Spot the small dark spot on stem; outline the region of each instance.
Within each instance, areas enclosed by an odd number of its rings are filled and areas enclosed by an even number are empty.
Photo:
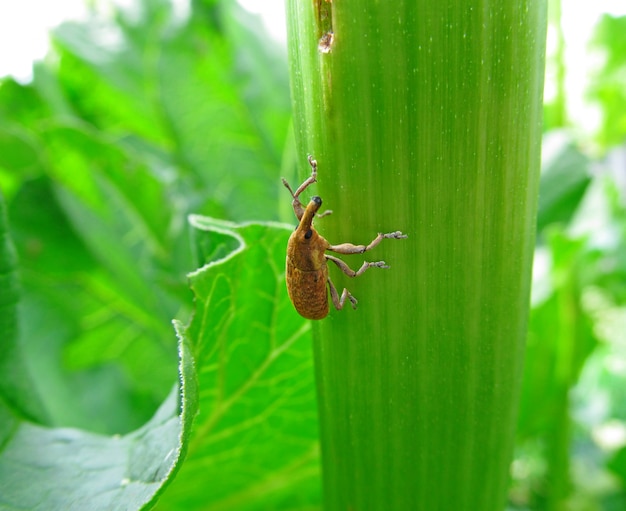
[[[334,34],[331,30],[322,35],[320,39],[318,44],[318,48],[319,52],[324,53],[330,53],[334,40]]]

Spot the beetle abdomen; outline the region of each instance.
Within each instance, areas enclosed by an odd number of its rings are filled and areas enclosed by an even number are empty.
[[[322,319],[328,315],[329,308],[327,285],[328,271],[326,264],[318,270],[310,271],[303,271],[296,268],[287,257],[286,272],[286,283],[289,296],[295,308],[300,315],[308,319]]]

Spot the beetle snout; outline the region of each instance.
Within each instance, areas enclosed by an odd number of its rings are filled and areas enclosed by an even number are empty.
[[[301,219],[298,229],[304,232],[311,228],[312,223],[314,218],[322,203],[322,199],[318,196],[314,196],[311,200],[307,206]]]

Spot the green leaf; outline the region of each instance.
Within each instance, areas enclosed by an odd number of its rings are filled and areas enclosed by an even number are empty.
[[[35,424],[27,419],[44,419],[34,382],[29,378],[31,365],[19,340],[16,306],[18,297],[16,258],[8,234],[4,202],[0,195],[0,336],[2,340],[0,353],[0,510],[21,509],[54,511],[111,510],[140,510],[155,499],[164,484],[171,479],[184,452],[183,443],[187,437],[197,405],[193,383],[182,385],[182,416],[178,415],[179,388],[174,389],[151,420],[141,428],[125,436],[104,436],[69,428],[50,428]],[[180,374],[188,374],[188,353],[181,344]]]
[[[8,196],[12,196],[17,190],[24,179],[36,175],[40,170],[40,155],[36,142],[32,136],[22,128],[14,125],[7,124],[0,129],[0,186]],[[4,86],[0,90],[0,95],[4,90]]]
[[[616,17],[604,14],[597,26],[593,42],[594,49],[601,50],[604,55],[603,64],[594,74],[589,91],[592,98],[601,105],[602,112],[602,124],[598,134],[598,139],[603,146],[609,147],[623,143],[626,137],[626,16]]]
[[[42,118],[51,115],[47,106],[40,96],[37,88],[31,85],[21,85],[11,78],[0,79],[0,118],[3,119],[4,128],[9,122],[21,125],[25,127],[31,127]]]
[[[178,390],[176,387],[151,420],[139,430],[124,436],[107,437],[75,429],[47,428],[20,421],[4,439],[0,456],[0,486],[1,490],[0,510],[25,509],[36,511],[100,511],[148,509],[165,483],[173,476],[175,467],[181,458],[181,421],[178,415]],[[0,415],[4,419],[8,413],[0,403]]]
[[[112,26],[96,18],[86,23],[66,23],[56,31],[54,37],[60,56],[59,83],[76,114],[99,129],[123,138],[123,143],[150,155],[165,177],[174,170],[182,181],[190,211],[238,219],[277,217],[275,180],[290,116],[289,92],[284,54],[260,28],[260,23],[234,2],[222,0],[205,7],[195,3],[190,19],[182,22],[172,10],[170,3],[142,0],[138,12],[121,10],[117,12],[119,23]]]
[[[5,124],[0,135],[0,182],[10,185],[9,203],[25,288],[19,309],[9,308],[2,319],[22,321],[16,357],[3,360],[0,431],[12,458],[1,458],[0,496],[9,483],[19,492],[41,480],[41,491],[32,495],[11,495],[22,508],[36,498],[43,509],[136,509],[153,499],[175,462],[157,451],[153,468],[141,458],[139,472],[152,471],[156,478],[143,492],[122,472],[123,459],[132,460],[136,434],[158,435],[155,421],[126,436],[112,437],[111,432],[127,433],[148,420],[175,380],[176,349],[169,325],[170,317],[186,318],[192,295],[184,284],[185,274],[193,266],[186,217],[189,211],[218,213],[232,218],[277,217],[277,176],[289,115],[289,95],[283,53],[259,28],[259,21],[247,16],[233,1],[193,2],[190,19],[176,16],[169,1],[140,1],[138,9],[115,10],[114,20],[94,17],[84,23],[63,25],[54,35],[55,55],[37,66],[33,86],[25,87],[7,81],[0,84],[0,110],[13,124]],[[231,478],[220,485],[212,484],[214,502],[274,508],[319,502],[316,416],[308,324],[292,310],[283,285],[284,246],[289,230],[274,226],[259,240],[246,238],[248,245],[272,252],[239,251],[239,240],[230,234],[201,232],[194,255],[204,259],[245,260],[250,272],[225,272],[238,283],[237,297],[251,306],[227,315],[228,325],[220,320],[220,301],[211,313],[217,329],[206,333],[201,340],[252,334],[251,348],[231,350],[228,385],[234,385],[250,371],[265,369],[254,386],[211,416],[224,415],[217,434],[197,435],[195,455],[201,467],[191,466],[178,487],[186,489],[182,497],[174,490],[163,505],[188,500],[203,502],[205,485],[188,484],[207,472],[202,465],[210,462],[212,479]],[[192,395],[197,377],[189,349],[205,357],[204,345],[191,344],[192,336],[181,341],[183,382],[183,439],[199,402]],[[211,396],[215,358],[200,361],[205,413],[211,413],[216,397]],[[256,434],[259,441],[247,447],[252,455],[215,464],[205,449],[218,445],[221,456],[237,452]],[[109,496],[100,485],[109,483],[106,471],[85,469],[83,452],[116,468]],[[60,458],[29,474],[24,469],[34,451],[27,445],[38,446],[41,459]],[[163,451],[183,452],[170,429],[161,438]],[[276,301],[254,300],[256,289],[274,290]],[[66,451],[54,449],[67,430],[73,440]],[[144,494],[118,505],[128,488]],[[272,359],[264,366],[258,350],[265,348]],[[170,407],[165,422],[178,420]],[[183,326],[175,324],[182,338]]]
[[[8,230],[8,222],[3,194],[0,194],[0,289],[0,334],[5,341],[0,346],[5,347],[15,343],[17,338],[17,322],[16,307],[18,299],[17,257]]]
[[[18,326],[18,317],[19,283],[17,271],[17,256],[10,236],[4,198],[0,190],[0,345],[0,407],[5,407],[10,410],[19,418],[24,417],[37,420],[45,420],[47,415],[39,395],[34,391],[33,380],[34,375],[29,371],[25,359],[24,347],[20,342]],[[4,427],[0,427],[0,446],[3,440]],[[6,427],[8,432],[11,428],[9,420]]]
[[[552,259],[549,274],[536,283],[538,288],[547,280],[549,289],[533,306],[529,322],[526,363],[518,430],[518,435],[523,438],[553,426],[563,427],[562,415],[568,419],[569,409],[567,395],[575,384],[586,359],[595,347],[598,341],[594,333],[592,319],[583,307],[582,300],[584,285],[581,277],[585,268],[594,264],[590,256],[585,239],[571,239],[558,228],[549,230],[548,245]],[[560,436],[567,438],[566,431],[561,431]]]
[[[37,376],[37,384],[45,398],[51,417],[51,425],[82,427],[103,433],[127,432],[144,423],[167,394],[175,378],[176,351],[169,324],[187,296],[182,283],[172,287],[175,276],[182,282],[185,268],[191,268],[191,255],[176,257],[178,245],[186,246],[184,231],[173,232],[168,229],[171,211],[160,206],[167,201],[165,187],[141,164],[119,148],[104,142],[98,134],[83,126],[53,126],[42,133],[49,159],[48,176],[23,183],[10,205],[16,233],[16,243],[24,265],[25,297],[23,307],[25,348],[29,354],[29,365]]]
[[[591,180],[589,168],[590,164],[589,159],[579,151],[565,135],[559,132],[554,132],[544,137],[542,171],[540,179],[540,188],[537,221],[537,229],[539,233],[549,225],[555,223],[568,224],[577,210]]]
[[[21,174],[26,174],[30,171],[39,167],[39,155],[35,145],[28,135],[22,131],[14,130],[3,128],[0,132],[0,166],[6,169],[10,169]]]
[[[174,483],[158,503],[158,510],[210,510],[299,509],[319,503],[317,422],[309,324],[295,312],[287,296],[284,278],[285,247],[291,229],[277,224],[237,224],[193,215],[190,220],[196,230],[197,242],[204,247],[237,246],[220,260],[222,250],[204,250],[214,256],[189,277],[196,299],[196,309],[192,323],[182,333],[183,341],[194,357],[200,395],[199,414],[195,422],[187,459]]]
[[[9,122],[0,131],[0,183],[6,188],[14,224],[16,246],[22,259],[25,290],[21,313],[25,319],[24,340],[30,370],[37,374],[36,387],[43,396],[49,424],[86,428],[100,433],[127,432],[144,423],[167,394],[175,376],[175,347],[168,327],[171,317],[185,318],[190,312],[190,294],[184,276],[193,266],[186,215],[205,211],[234,218],[277,218],[276,178],[289,115],[289,94],[283,53],[260,29],[260,23],[229,1],[195,3],[189,17],[180,16],[169,1],[150,1],[104,13],[95,8],[87,21],[62,25],[53,35],[56,55],[36,67],[33,86],[22,86],[8,79],[0,82],[0,112]]]
[[[607,466],[621,481],[623,486],[626,486],[626,447],[621,447],[623,448],[617,450],[610,459],[607,464]]]

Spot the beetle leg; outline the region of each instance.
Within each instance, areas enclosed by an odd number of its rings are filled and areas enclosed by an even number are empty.
[[[358,301],[354,296],[350,294],[348,290],[344,288],[340,298],[335,287],[330,278],[327,279],[329,287],[332,301],[334,305],[337,310],[341,310],[343,308],[346,298],[350,301],[353,309],[356,309]]]
[[[311,167],[311,174],[298,188],[294,194],[292,191],[292,195],[296,200],[301,193],[313,183],[317,182],[317,161],[313,159],[311,155],[309,155],[308,160]],[[290,191],[292,190],[288,187]]]
[[[363,274],[368,268],[373,267],[381,268],[386,269],[390,267],[383,261],[371,262],[364,262],[360,269],[356,271],[352,270],[345,262],[340,259],[330,255],[325,254],[326,259],[331,261],[335,263],[343,272],[350,277],[357,277]]]
[[[304,213],[304,208],[299,199],[300,194],[313,183],[317,182],[317,162],[309,154],[308,159],[311,169],[311,174],[294,192],[288,183],[285,178],[281,178],[283,184],[290,192],[293,198],[292,205],[295,213],[298,220],[301,220]],[[321,215],[326,216],[326,212]]]
[[[367,246],[363,245],[356,245],[349,243],[345,243],[337,245],[332,245],[327,249],[335,252],[345,254],[353,254],[362,253],[372,249],[378,245],[384,239],[404,239],[408,236],[399,231],[395,231],[395,232],[383,234],[384,233],[378,233],[377,237],[371,242]]]
[[[283,185],[288,189],[291,194],[293,198],[292,204],[293,210],[299,222],[304,214],[304,208],[298,197],[294,193],[287,181],[283,177],[282,179]]]
[[[325,210],[323,213],[317,214],[316,215],[317,218],[323,218],[323,217],[331,215],[334,212],[331,210]]]

